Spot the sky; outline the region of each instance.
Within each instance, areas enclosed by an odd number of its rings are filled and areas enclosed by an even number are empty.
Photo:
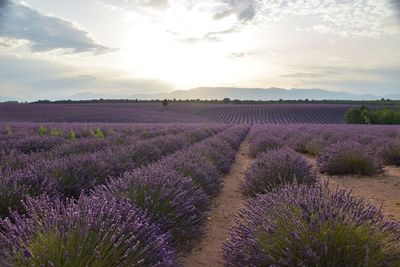
[[[203,86],[252,87],[263,88],[274,87],[287,88],[320,88],[328,90],[377,95],[400,93],[400,0],[155,0],[0,0],[0,101],[12,99],[21,100],[82,98],[89,97],[128,97],[136,94],[166,92]]]

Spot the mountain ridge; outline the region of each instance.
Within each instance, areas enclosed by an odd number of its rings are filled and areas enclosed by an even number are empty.
[[[400,94],[381,95],[367,94],[359,94],[344,92],[340,92],[325,90],[318,88],[303,89],[299,88],[286,89],[274,87],[266,88],[253,88],[231,87],[198,87],[187,90],[177,90],[167,93],[143,94],[137,94],[129,96],[131,98],[147,100],[152,99],[202,99],[202,100],[221,99],[226,98],[244,100],[296,100],[300,99],[319,100],[377,100],[382,98],[396,100],[400,100]]]

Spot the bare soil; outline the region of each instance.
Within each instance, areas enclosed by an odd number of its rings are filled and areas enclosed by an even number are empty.
[[[229,229],[232,224],[234,215],[240,207],[244,204],[244,199],[239,191],[239,185],[245,171],[254,160],[249,154],[249,143],[247,137],[240,146],[234,163],[229,173],[224,176],[224,183],[223,188],[219,196],[214,200],[212,209],[209,213],[208,221],[206,227],[207,234],[196,246],[191,252],[183,256],[182,260],[185,266],[192,267],[200,266],[215,267],[223,266],[223,261],[221,249],[221,244],[229,238]],[[322,181],[329,180],[329,185],[333,190],[337,187],[352,191],[355,196],[363,198],[375,205],[381,206],[385,216],[391,219],[400,221],[400,167],[385,166],[383,173],[372,176],[364,176],[338,175],[332,176],[319,173],[316,163],[316,159],[310,156],[306,156],[307,160],[312,164]]]
[[[220,246],[229,236],[229,230],[232,223],[235,212],[243,205],[243,199],[239,191],[239,185],[246,169],[251,164],[253,160],[249,155],[249,148],[248,135],[239,148],[235,161],[231,168],[230,172],[223,177],[224,182],[222,190],[218,197],[214,200],[212,209],[209,213],[208,221],[206,227],[207,234],[192,251],[183,257],[183,261],[184,265],[189,267],[202,266],[212,267],[223,266],[222,261],[223,260]]]
[[[343,189],[352,190],[354,196],[363,198],[375,205],[378,206],[382,205],[382,209],[386,217],[395,220],[400,221],[400,167],[385,166],[383,173],[372,176],[367,176],[335,175],[332,176],[319,173],[319,177],[323,180],[329,181],[329,185],[332,189],[338,187]],[[309,162],[313,164],[315,169],[317,170],[314,158],[308,157]]]

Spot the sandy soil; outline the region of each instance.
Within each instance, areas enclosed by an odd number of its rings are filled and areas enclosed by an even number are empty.
[[[223,266],[222,261],[222,255],[220,247],[223,242],[228,239],[230,226],[232,223],[233,217],[235,213],[241,206],[244,200],[238,190],[240,182],[243,176],[244,172],[253,160],[248,154],[249,150],[248,136],[241,145],[236,156],[235,162],[232,166],[231,171],[224,176],[224,182],[222,190],[219,196],[214,200],[212,209],[209,214],[207,225],[207,234],[189,254],[183,257],[183,261],[184,265],[189,267],[196,266],[206,266],[208,267]]]
[[[346,175],[334,176],[330,176],[318,173],[322,180],[328,180],[331,188],[335,188],[337,187],[352,190],[354,195],[365,199],[378,206],[382,205],[382,209],[386,216],[389,218],[400,221],[400,168],[398,167],[386,166],[382,174],[371,176],[350,176]],[[316,168],[314,158],[308,157],[308,159],[314,166]]]
[[[246,169],[255,160],[249,156],[248,136],[241,145],[237,154],[235,162],[232,167],[230,172],[224,176],[224,185],[222,191],[218,197],[214,200],[212,209],[209,214],[207,225],[207,234],[190,253],[184,255],[182,260],[185,266],[192,267],[200,266],[215,267],[223,266],[222,261],[223,259],[220,247],[223,242],[228,239],[230,226],[232,223],[234,214],[242,205],[244,200],[238,190],[240,182]],[[373,176],[351,176],[347,175],[335,176],[330,176],[319,173],[314,158],[306,155],[307,159],[313,166],[322,180],[328,180],[331,188],[333,189],[337,187],[352,190],[354,195],[365,199],[378,206],[382,205],[382,209],[386,216],[391,219],[400,221],[400,168],[396,167],[386,166],[383,173]]]

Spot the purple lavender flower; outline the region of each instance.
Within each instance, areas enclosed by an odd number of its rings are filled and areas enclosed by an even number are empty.
[[[188,151],[184,151],[176,154],[170,157],[167,157],[160,162],[160,163],[173,169],[183,176],[191,178],[195,184],[199,186],[203,189],[205,193],[214,198],[219,192],[222,186],[222,181],[221,176],[219,172],[216,168],[210,161],[198,154],[189,149]]]
[[[56,197],[58,193],[56,189],[56,183],[46,177],[42,177],[33,170],[28,168],[23,170],[0,172],[0,218],[9,215],[10,208],[21,212],[23,209],[22,200],[29,196],[34,197],[45,193],[52,197]]]
[[[357,199],[347,191],[341,190],[329,191],[328,185],[288,185],[280,189],[275,189],[268,193],[249,200],[236,216],[229,240],[224,243],[222,247],[226,266],[350,266],[400,266],[400,223],[386,220],[381,210],[363,200]]]
[[[190,178],[181,176],[180,174],[169,167],[158,164],[154,164],[125,173],[121,178],[110,180],[106,185],[97,187],[92,194],[100,196],[116,197],[120,199],[125,199],[140,208],[147,211],[152,220],[160,224],[163,230],[172,234],[173,242],[176,247],[184,248],[190,240],[200,237],[203,233],[203,223],[205,216],[205,211],[209,209],[209,199],[202,189],[196,186]]]
[[[382,171],[382,166],[381,161],[377,158],[375,153],[370,146],[362,144],[354,140],[348,140],[346,141],[338,142],[326,148],[324,152],[317,158],[317,163],[321,172],[329,174],[347,174],[370,175]]]
[[[395,138],[380,138],[379,140],[375,141],[375,145],[376,149],[378,152],[377,153],[386,165],[391,165],[400,166],[400,141]]]
[[[241,184],[241,190],[245,196],[254,196],[259,193],[264,193],[270,191],[275,187],[290,183],[296,183],[309,185],[315,183],[317,179],[317,176],[310,166],[302,156],[293,150],[287,147],[276,150],[269,150],[268,152],[259,154],[256,161],[249,168],[245,173],[245,177]]]
[[[12,214],[10,219],[0,220],[0,261],[2,266],[139,266],[180,266],[175,251],[169,246],[169,236],[161,232],[158,226],[154,224],[146,217],[144,212],[126,202],[100,197],[91,197],[81,196],[78,201],[68,199],[65,205],[60,200],[52,201],[47,197],[43,196],[37,199],[28,198],[25,204],[28,216],[22,216],[16,213]]]

